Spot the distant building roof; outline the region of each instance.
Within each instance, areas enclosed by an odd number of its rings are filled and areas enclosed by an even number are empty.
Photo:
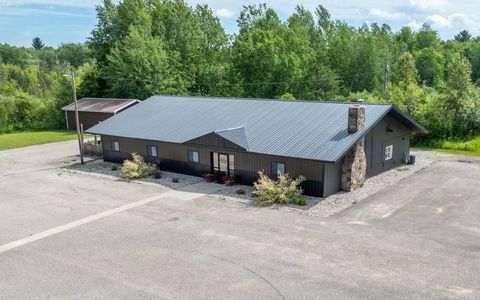
[[[390,104],[364,104],[366,112],[365,128],[351,135],[347,130],[348,108],[352,103],[308,101],[286,101],[258,99],[245,99],[196,97],[154,96],[118,115],[90,128],[87,132],[97,134],[178,143],[185,143],[196,138],[212,133],[219,135],[250,152],[333,162],[342,158],[351,147],[386,115],[390,115],[404,124],[414,132],[427,132],[421,126]]]
[[[83,98],[77,101],[78,110],[82,112],[87,112],[110,113],[116,113],[121,110],[140,102],[139,100],[135,99],[125,99],[103,98]],[[75,111],[74,103],[72,103],[62,108],[62,110],[69,111]]]

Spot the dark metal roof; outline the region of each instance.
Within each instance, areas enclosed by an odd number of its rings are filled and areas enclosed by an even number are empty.
[[[135,99],[126,99],[104,98],[83,98],[77,101],[78,110],[82,112],[88,112],[111,113],[116,113],[121,110],[140,102],[139,100]],[[69,111],[75,111],[74,103],[72,103],[62,108],[62,110]]]
[[[416,132],[425,132],[423,128],[389,104],[364,104],[366,111],[365,129],[351,135],[347,129],[348,108],[353,103],[306,101],[283,101],[275,100],[196,97],[154,96],[116,116],[109,119],[91,128],[86,132],[98,134],[179,143],[184,143],[195,138],[211,133],[215,133],[251,152],[332,162],[339,160],[352,146],[386,115],[392,112],[403,115],[400,121]]]

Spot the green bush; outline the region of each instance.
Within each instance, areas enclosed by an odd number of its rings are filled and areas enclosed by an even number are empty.
[[[136,153],[132,153],[132,160],[124,160],[122,170],[121,172],[123,177],[130,179],[143,178],[151,175],[155,170],[155,166],[152,164],[146,163],[141,155],[139,155]]]
[[[286,174],[278,174],[278,180],[273,180],[263,173],[264,172],[258,171],[259,179],[254,184],[254,190],[253,194],[262,205],[271,205],[277,203],[284,204],[298,201],[304,191],[298,187],[305,179],[302,175],[296,179],[292,179]]]
[[[300,198],[299,200],[298,198],[297,205],[301,206],[305,206],[308,205],[308,200],[305,198]]]
[[[117,165],[113,164],[111,167],[112,172],[113,171],[117,171],[118,169]]]
[[[241,188],[237,188],[236,191],[237,194],[242,194],[242,195],[246,193],[245,189]]]

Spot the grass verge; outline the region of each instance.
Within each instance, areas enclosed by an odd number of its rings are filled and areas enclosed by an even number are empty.
[[[0,134],[0,151],[5,150],[36,145],[57,142],[72,140],[76,139],[76,131],[57,130],[52,131],[30,131],[15,133],[4,134]]]
[[[416,148],[426,150],[431,150],[445,153],[462,155],[480,157],[480,136],[466,141],[458,141],[444,140],[432,141],[427,144],[414,146]]]

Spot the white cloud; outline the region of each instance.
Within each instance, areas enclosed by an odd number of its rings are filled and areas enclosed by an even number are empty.
[[[431,9],[438,10],[443,10],[447,8],[450,5],[449,0],[410,0],[410,4],[414,7],[422,9],[426,9],[433,10]]]
[[[429,23],[433,28],[437,29],[452,28],[456,28],[467,29],[472,31],[477,34],[480,30],[480,21],[462,13],[455,13],[445,17],[438,15],[433,15],[425,17],[425,22]]]
[[[231,18],[234,14],[234,12],[230,10],[225,8],[221,8],[216,10],[216,14],[220,17],[227,18]]]
[[[34,4],[41,5],[55,5],[59,6],[80,7],[90,7],[92,8],[102,3],[102,0],[13,0],[15,1],[9,0],[0,0],[0,5],[4,4],[8,6],[13,5],[17,6],[22,5]]]
[[[405,17],[405,15],[401,13],[392,13],[385,11],[377,9],[371,9],[370,12],[370,14],[376,17],[382,18],[388,20],[395,20],[404,19]]]
[[[447,28],[452,26],[452,21],[448,18],[438,15],[430,15],[432,16],[427,16],[425,20],[427,23],[431,24],[432,27],[439,29]]]
[[[5,7],[1,10],[0,11],[0,15],[9,16],[22,16],[45,15],[60,16],[83,17],[87,17],[87,18],[91,17],[90,15],[75,13],[65,12],[56,10],[38,9],[32,9],[12,7]]]
[[[406,25],[411,28],[411,29],[415,31],[420,29],[421,28],[423,24],[418,22],[414,20],[413,20]]]

